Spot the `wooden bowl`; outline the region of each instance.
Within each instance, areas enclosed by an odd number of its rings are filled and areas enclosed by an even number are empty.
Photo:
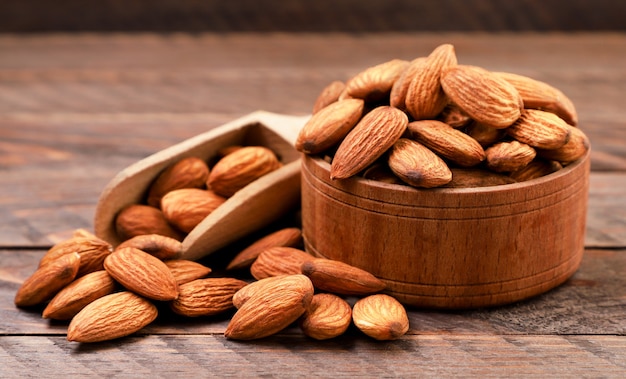
[[[329,180],[330,165],[322,159],[306,156],[302,163],[302,205],[303,233],[306,249],[316,256],[339,260],[369,271],[386,282],[389,293],[407,305],[431,308],[462,309],[503,305],[541,294],[566,281],[579,267],[583,253],[590,166],[589,151],[585,157],[561,170],[546,176],[525,182],[483,188],[417,189],[407,186],[384,183],[355,177],[345,180]]]
[[[203,257],[270,223],[299,206],[300,198],[300,153],[293,147],[299,131],[308,118],[282,115],[262,111],[258,111],[221,126],[160,151],[129,166],[116,175],[104,189],[97,204],[94,225],[97,236],[111,243],[115,246],[122,242],[116,231],[115,224],[115,216],[127,205],[140,203],[144,201],[149,186],[164,169],[182,158],[194,156],[207,161],[216,155],[219,149],[232,145],[258,145],[270,148],[280,157],[283,167],[262,177],[240,190],[209,215],[187,235],[183,241],[183,258],[195,260]]]

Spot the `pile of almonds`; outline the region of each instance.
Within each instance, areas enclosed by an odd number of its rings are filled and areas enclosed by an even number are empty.
[[[116,216],[116,232],[122,241],[140,235],[157,234],[181,240],[205,218],[239,190],[259,178],[281,167],[282,163],[273,151],[263,146],[228,146],[218,152],[215,165],[210,169],[208,163],[197,157],[184,158],[168,167],[157,177],[148,190],[144,204],[133,204],[126,207]]]
[[[38,268],[18,289],[14,301],[17,307],[45,306],[42,318],[69,320],[67,340],[79,342],[99,342],[127,336],[140,330],[157,319],[160,309],[165,308],[182,317],[203,317],[219,315],[237,308],[224,333],[228,339],[249,340],[270,336],[297,322],[305,335],[321,340],[336,337],[344,333],[352,323],[367,335],[380,340],[396,339],[408,332],[409,322],[405,309],[396,299],[381,293],[386,284],[369,273],[341,262],[314,257],[298,248],[303,239],[299,228],[285,228],[262,237],[237,254],[226,269],[233,275],[210,277],[212,269],[197,262],[177,258],[182,252],[182,243],[170,237],[154,234],[139,235],[125,241],[114,249],[109,243],[82,229],[76,230],[73,237],[54,245],[41,259]],[[235,277],[245,269],[256,279],[251,282]],[[352,308],[344,296],[356,296],[360,298]]]
[[[345,82],[333,81],[320,94],[314,105],[313,115],[301,131],[296,142],[296,149],[307,154],[322,156],[330,162],[330,179],[343,179],[358,175],[371,179],[423,188],[442,187],[481,187],[525,181],[551,173],[584,156],[589,148],[589,140],[577,126],[577,114],[572,102],[559,90],[546,83],[517,74],[489,71],[480,67],[458,64],[454,46],[443,44],[434,49],[427,57],[419,57],[411,61],[396,59],[368,68]]]

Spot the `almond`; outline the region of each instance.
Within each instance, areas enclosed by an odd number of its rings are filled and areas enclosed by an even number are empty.
[[[340,95],[345,88],[345,83],[337,80],[332,82],[325,87],[318,96],[314,103],[312,114],[316,114],[317,112],[338,100]]]
[[[264,278],[250,283],[235,293],[233,297],[233,304],[236,308],[240,308],[247,300],[255,296],[258,296],[265,292],[272,292],[277,288],[283,286],[291,280],[299,281],[303,279],[293,275],[300,275],[298,274],[292,274],[288,275],[280,275]],[[287,279],[284,277],[290,277]]]
[[[104,270],[100,270],[88,274],[75,280],[58,292],[43,311],[43,318],[62,320],[67,320],[73,317],[88,304],[97,299],[112,293],[116,287],[116,283],[110,275]]]
[[[315,288],[319,290],[326,291],[336,294],[349,295],[365,295],[381,291],[386,287],[385,283],[370,273],[361,269],[339,261],[321,258],[315,258],[314,260],[303,263],[301,267],[302,273],[310,278]]]
[[[569,140],[571,127],[567,123],[557,116],[549,112],[528,109],[523,112],[521,117],[512,125],[507,130],[507,134],[519,141],[539,149],[544,149],[548,150],[560,148]]]
[[[500,77],[480,67],[464,65],[457,65],[448,69],[442,74],[441,83],[443,90],[450,99],[474,120],[494,128],[505,128],[511,125],[520,117],[523,104],[522,99],[515,87]]]
[[[395,299],[389,295],[381,294],[376,294],[361,299],[356,302],[353,308],[352,316],[354,324],[365,334],[377,340],[393,340],[398,338],[407,333],[409,329],[409,320],[405,308]]]
[[[342,179],[350,177],[360,172],[382,156],[400,137],[404,132],[408,124],[408,118],[404,112],[388,106],[381,106],[366,114],[348,134],[338,148],[331,165],[330,175],[331,179]]]
[[[247,185],[266,174],[280,167],[280,163],[274,153],[270,149],[260,146],[245,146],[227,155],[218,161],[212,169],[207,181],[207,187],[219,195],[228,198]]]
[[[409,63],[408,61],[398,59],[395,59],[370,67],[359,73],[348,81],[344,90],[338,99],[343,99],[354,98],[362,99],[368,102],[377,102],[388,97],[394,83],[400,76]]]
[[[486,150],[486,163],[488,168],[497,172],[510,172],[518,170],[530,163],[536,157],[536,151],[528,145],[515,141],[500,142],[493,145]]]
[[[472,188],[487,187],[514,183],[517,181],[506,175],[479,168],[451,168],[452,176],[452,180],[443,186],[447,188]]]
[[[58,243],[51,247],[41,259],[39,263],[39,268],[58,259],[61,256],[73,253],[78,253],[81,258],[79,271],[77,277],[96,271],[103,269],[103,260],[113,251],[112,247],[109,243],[98,238],[86,237],[73,237]]]
[[[338,101],[329,105],[313,115],[300,131],[295,144],[296,149],[307,154],[317,154],[326,150],[340,143],[361,118],[364,107],[364,102],[360,99],[345,99],[347,100]]]
[[[578,116],[572,101],[562,92],[556,88],[544,82],[521,75],[503,72],[495,72],[494,74],[502,78],[513,85],[517,90],[523,100],[524,106],[526,108],[538,109],[554,113],[561,118],[567,123],[575,127],[578,122]]]
[[[166,220],[161,210],[147,205],[133,204],[123,208],[116,217],[115,222],[116,231],[121,240],[125,240],[139,235],[150,234],[157,234],[173,238],[179,240],[183,239],[182,233],[173,228]]]
[[[506,129],[498,129],[491,127],[487,125],[476,122],[471,122],[465,129],[465,133],[474,139],[484,148],[486,148],[503,139],[506,135]]]
[[[299,249],[288,247],[278,247],[267,248],[261,252],[250,268],[251,275],[257,280],[273,276],[289,274],[301,274],[300,268],[302,263],[313,260],[315,258],[306,252]]]
[[[183,247],[181,242],[172,238],[155,234],[144,235],[136,236],[123,242],[117,246],[117,249],[128,247],[133,247],[156,257],[161,260],[175,259],[182,254]]]
[[[147,198],[147,204],[156,207],[160,207],[161,198],[167,193],[173,190],[184,188],[203,188],[208,177],[209,169],[207,165],[202,159],[195,157],[187,157],[173,164],[158,175],[154,182],[150,185]]]
[[[443,158],[453,162],[462,167],[469,167],[477,165],[485,159],[485,153],[482,147],[475,139],[443,122],[435,120],[421,120],[409,123],[408,128],[411,138],[422,144]]]
[[[279,230],[269,234],[261,238],[250,245],[236,255],[227,267],[227,270],[235,270],[249,267],[257,258],[260,253],[267,248],[276,247],[298,247],[302,242],[302,233],[299,228],[291,227]]]
[[[570,136],[568,141],[562,146],[558,148],[550,150],[539,150],[537,154],[546,159],[560,162],[563,165],[567,165],[572,162],[577,160],[585,155],[585,154],[590,148],[590,143],[588,138],[583,131],[575,127],[569,127]]]
[[[551,161],[543,159],[538,157],[523,168],[514,172],[510,173],[510,177],[519,182],[527,181],[541,177],[550,174],[559,170],[562,168],[561,164],[555,161]]]
[[[212,316],[222,313],[234,307],[232,300],[233,295],[240,289],[248,284],[244,281],[232,278],[207,278],[205,279],[199,279],[183,284],[179,288],[179,295],[177,299],[169,303],[170,307],[174,313],[188,317]]]
[[[212,271],[210,268],[197,262],[183,259],[175,259],[171,260],[163,261],[169,269],[174,277],[176,282],[179,286],[197,279],[200,279],[209,275]]]
[[[389,166],[395,175],[399,177],[402,181],[412,186],[417,187],[429,188],[442,186],[448,183],[452,180],[452,174],[446,163],[437,155],[429,149],[418,142],[404,138],[400,138],[393,146],[389,155],[388,162]]]
[[[393,84],[390,94],[390,105],[406,112],[406,106],[405,101],[408,89],[412,79],[417,75],[418,75],[423,66],[422,62],[426,60],[426,57],[418,57],[410,62],[399,77]]]
[[[74,280],[79,270],[81,258],[79,254],[75,253],[64,254],[53,261],[40,267],[28,278],[22,283],[15,296],[14,301],[15,305],[19,307],[25,307],[37,305],[46,301],[53,297],[63,288]]]
[[[155,320],[158,314],[157,307],[147,300],[131,292],[123,291],[102,297],[92,302],[86,306],[73,318],[68,327],[67,340],[88,343],[110,340],[126,336],[135,333]]]
[[[130,247],[121,249],[117,249],[105,259],[104,266],[106,270],[113,278],[127,289],[140,295],[150,299],[164,301],[173,300],[177,298],[178,294],[178,287],[175,278],[165,263],[153,256],[140,250]]]
[[[257,287],[258,291],[244,302],[231,319],[224,333],[225,337],[229,339],[248,340],[263,338],[274,334],[282,330],[297,320],[308,308],[314,293],[314,289],[310,280],[304,275],[298,274],[296,275],[287,275],[271,280],[272,288],[265,288],[261,285]]]
[[[449,44],[443,44],[434,49],[426,59],[418,63],[419,67],[415,69],[416,73],[411,79],[406,95],[405,102],[407,111],[415,120],[432,119],[442,112],[448,102],[448,98],[442,89],[440,80],[442,72],[457,65],[457,60],[453,46]]]
[[[299,321],[299,325],[305,335],[318,340],[324,340],[336,337],[344,333],[348,328],[352,320],[352,310],[349,304],[343,299],[333,294],[324,293],[320,293],[313,296],[311,303],[304,314]]]
[[[394,184],[400,184],[404,185],[405,183],[396,176],[386,163],[375,163],[365,170],[362,175],[364,179],[374,180],[385,183]]]
[[[448,103],[441,113],[437,116],[437,120],[445,123],[456,129],[461,129],[471,124],[473,120],[460,108],[456,104],[452,103]]]
[[[166,221],[180,230],[187,233],[191,232],[197,225],[227,200],[223,197],[210,190],[199,189],[195,188],[186,188],[171,191],[164,196],[161,201],[161,208]]]

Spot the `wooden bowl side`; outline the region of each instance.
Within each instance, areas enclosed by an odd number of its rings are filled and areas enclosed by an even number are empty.
[[[302,173],[302,201],[303,235],[306,247],[312,254],[342,261],[370,271],[388,284],[388,291],[406,304],[422,307],[460,309],[506,304],[542,293],[562,283],[577,270],[583,255],[589,176],[589,153],[584,158],[560,171],[531,181],[494,187],[463,189],[418,189],[357,178],[338,181],[329,180],[329,163],[317,158],[304,157]]]

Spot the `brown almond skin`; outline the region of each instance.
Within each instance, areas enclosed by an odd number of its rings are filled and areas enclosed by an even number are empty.
[[[300,131],[295,143],[295,148],[299,151],[309,154],[317,154],[327,150],[340,143],[361,118],[364,108],[364,101],[360,99],[347,99],[335,102],[322,109],[313,115]]]
[[[164,260],[165,265],[169,268],[176,281],[179,286],[197,279],[203,278],[209,275],[212,271],[212,269],[197,262],[183,259]]]
[[[132,247],[141,250],[162,260],[175,259],[179,257],[182,253],[183,248],[181,242],[175,239],[168,237],[155,234],[149,234],[147,235],[142,235],[134,237],[121,243],[116,249],[127,247]]]
[[[312,114],[315,114],[324,108],[338,100],[340,95],[345,88],[345,83],[337,80],[332,82],[325,87],[320,93],[316,99],[312,110]]]
[[[271,290],[262,290],[262,286],[259,286],[260,290],[244,302],[231,319],[224,333],[226,338],[240,340],[250,340],[262,338],[272,335],[282,330],[297,320],[308,308],[314,294],[314,288],[309,278],[300,274],[295,275],[288,275],[277,278],[270,278],[275,285]]]
[[[343,299],[336,295],[327,293],[319,293],[314,295],[308,308],[299,321],[299,325],[304,334],[317,340],[325,340],[342,335],[347,329],[352,321],[352,310],[349,304]]]
[[[294,227],[292,228],[285,228],[269,234],[261,238],[250,245],[236,255],[227,266],[227,270],[235,270],[247,268],[251,266],[261,252],[266,249],[272,247],[291,247],[296,248],[302,244],[302,233],[300,229]]]
[[[441,86],[440,80],[442,72],[458,64],[453,45],[449,44],[443,44],[433,50],[426,60],[422,61],[414,76],[412,78],[407,91],[405,101],[406,109],[414,120],[433,119],[442,112],[449,101]]]
[[[465,133],[477,141],[484,149],[490,146],[506,137],[506,129],[498,129],[491,127],[487,125],[476,122],[471,122],[465,129]]]
[[[359,73],[348,81],[344,90],[339,96],[339,100],[353,98],[363,99],[367,102],[376,102],[388,97],[394,83],[401,75],[408,65],[408,61],[397,59],[392,60],[370,67]]]
[[[534,179],[547,175],[562,169],[562,166],[559,162],[546,160],[540,157],[536,157],[535,159],[526,166],[519,170],[513,172],[509,174],[510,177],[519,182],[526,181]]]
[[[75,279],[79,271],[81,256],[77,253],[69,253],[61,256],[55,260],[39,268],[28,278],[22,283],[15,296],[14,301],[15,305],[19,307],[27,307],[40,304],[52,298],[63,288]]]
[[[116,283],[110,275],[104,270],[93,272],[75,280],[58,292],[43,311],[43,318],[62,320],[68,320],[75,316],[78,312],[88,304],[97,299],[107,295],[113,293],[116,288]]]
[[[160,209],[146,205],[138,204],[133,204],[123,208],[116,217],[115,222],[116,231],[121,240],[126,240],[139,235],[152,234],[157,234],[173,238],[177,240],[182,241],[184,234],[176,229],[168,223]]]
[[[572,101],[562,92],[556,88],[544,82],[521,75],[517,74],[502,72],[494,72],[494,74],[504,79],[515,87],[518,91],[523,100],[525,108],[538,109],[552,112],[561,118],[567,123],[575,127],[578,122],[578,115]]]
[[[212,169],[207,180],[207,187],[219,195],[228,198],[244,187],[266,174],[280,167],[280,163],[272,150],[261,146],[245,146],[227,155],[218,161]]]
[[[506,175],[498,173],[482,168],[451,168],[452,176],[452,180],[442,187],[449,188],[475,188],[495,186],[515,183],[516,180]]]
[[[161,207],[164,216],[168,223],[172,224],[178,229],[184,232],[189,233],[201,222],[216,209],[226,201],[226,198],[210,190],[199,189],[195,188],[184,188],[169,192],[161,199]]]
[[[523,100],[513,85],[503,79],[480,67],[464,65],[456,65],[446,70],[441,77],[441,85],[448,98],[458,106],[474,120],[494,128],[506,128],[515,122],[520,116],[523,105]]]
[[[234,307],[232,300],[233,295],[240,289],[247,285],[247,282],[232,278],[208,278],[204,279],[199,279],[183,284],[179,288],[179,297],[168,304],[174,313],[188,317],[196,317],[217,315],[226,311]]]
[[[410,139],[404,138],[400,138],[393,146],[388,158],[388,164],[393,173],[397,176],[404,182],[412,186],[420,188],[430,188],[443,186],[452,180],[452,173],[447,165],[439,156],[423,145]]]
[[[149,301],[129,291],[124,291],[111,294],[97,299],[86,306],[73,318],[68,327],[67,340],[76,342],[89,343],[111,340],[133,334],[149,324],[157,318],[158,312],[156,306]]]
[[[360,299],[354,304],[352,313],[353,323],[363,332],[367,335],[378,340],[393,340],[397,339],[406,333],[409,329],[409,323],[408,316],[404,307],[394,298],[385,294],[377,294]]]
[[[560,118],[552,113],[539,110],[526,109],[522,114],[520,118],[512,125],[507,130],[507,134],[517,140],[536,148],[548,150],[557,149],[566,144],[570,137],[571,127]]]
[[[272,292],[286,284],[284,277],[291,277],[298,274],[287,274],[283,275],[280,275],[269,277],[254,281],[242,288],[233,295],[233,304],[236,308],[240,308],[248,299],[261,293],[268,292]],[[296,277],[295,276],[296,280],[301,280]]]
[[[64,255],[76,252],[81,256],[81,266],[77,275],[79,277],[94,271],[98,271],[103,269],[103,260],[114,250],[109,243],[98,238],[86,237],[73,237],[56,244],[51,248],[47,252],[41,259],[39,263],[39,267],[46,265]]]
[[[518,170],[530,163],[536,157],[536,150],[526,144],[514,140],[512,141],[499,142],[490,147],[486,151],[486,164],[489,169],[496,172],[510,172]]]
[[[471,124],[473,120],[454,103],[448,103],[441,113],[437,116],[437,120],[445,123],[456,129],[461,129]]]
[[[304,262],[301,267],[302,274],[308,276],[316,289],[342,295],[367,295],[381,291],[386,287],[385,283],[367,271],[358,268],[339,261],[321,258],[317,258],[311,261]]]
[[[410,62],[399,77],[393,84],[390,94],[390,105],[406,112],[406,106],[405,101],[409,85],[410,85],[412,78],[419,74],[420,71],[423,67],[423,61],[427,59],[427,57],[418,57]]]
[[[363,172],[362,177],[365,179],[373,180],[385,183],[394,184],[399,184],[404,185],[405,183],[396,176],[386,163],[374,163]]]
[[[435,120],[422,120],[409,123],[408,128],[411,138],[422,144],[443,158],[453,162],[462,167],[470,167],[475,166],[482,162],[485,158],[485,152],[482,147],[475,139],[443,122]]]
[[[399,109],[387,106],[382,106],[376,108],[365,115],[340,144],[336,152],[331,165],[330,175],[331,179],[345,179],[357,174],[374,162],[386,152],[400,137],[406,130],[408,123],[408,116]]]
[[[583,157],[590,148],[590,141],[583,131],[575,127],[569,127],[570,135],[569,140],[562,146],[556,149],[550,150],[546,150],[544,149],[538,150],[538,155],[546,159],[560,162],[562,165],[566,165]]]
[[[312,255],[302,250],[294,248],[277,246],[268,248],[262,251],[251,266],[250,271],[253,277],[258,280],[273,276],[289,274],[301,274],[300,268],[303,263],[315,259]]]
[[[208,166],[202,159],[195,157],[188,157],[180,160],[164,170],[150,186],[147,198],[147,204],[155,207],[159,207],[161,202],[161,198],[167,193],[173,190],[184,188],[203,188],[210,172]]]
[[[174,277],[170,270],[164,262],[153,256],[140,250],[130,247],[121,249],[117,249],[105,259],[104,266],[107,272],[118,282],[127,289],[149,299],[164,301],[175,300],[178,296],[178,286]]]

